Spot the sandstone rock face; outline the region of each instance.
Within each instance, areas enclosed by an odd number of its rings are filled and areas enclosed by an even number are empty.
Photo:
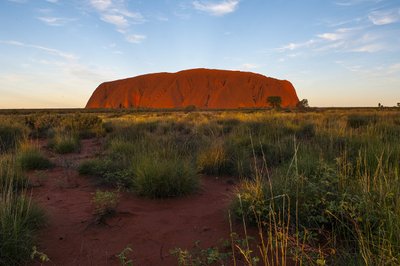
[[[199,108],[206,109],[222,108],[224,109],[262,107],[268,106],[267,99],[270,96],[280,96],[282,100],[282,107],[294,107],[299,101],[295,90],[293,86],[289,81],[270,78],[256,73],[235,71],[203,69],[193,69],[172,73],[159,73],[143,75],[131,78],[102,83],[94,92],[87,104],[85,108],[135,108],[139,107],[156,108],[182,108],[193,105]]]

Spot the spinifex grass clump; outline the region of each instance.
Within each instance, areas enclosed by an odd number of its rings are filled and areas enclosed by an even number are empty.
[[[14,156],[11,154],[6,154],[4,155],[0,155],[0,187],[4,187],[10,185],[10,180],[12,180],[12,188],[14,191],[18,191],[27,186],[28,181],[20,166],[16,161]]]
[[[80,148],[80,140],[78,136],[71,133],[61,132],[57,132],[55,136],[51,139],[49,140],[48,145],[49,148],[60,154],[65,154],[70,153],[79,152]]]
[[[17,161],[22,169],[25,170],[40,170],[47,169],[52,167],[52,163],[48,160],[40,150],[40,149],[36,147],[29,144],[22,144],[20,148],[17,153]]]
[[[96,218],[96,223],[105,223],[106,218],[114,215],[116,212],[119,201],[119,199],[120,195],[119,195],[118,191],[103,191],[97,190],[93,195],[92,201],[94,208],[94,214]]]
[[[0,153],[2,153],[15,149],[18,143],[24,138],[26,130],[20,125],[4,121],[0,121]]]
[[[196,170],[190,161],[176,157],[166,158],[158,157],[157,155],[147,154],[140,159],[134,167],[134,190],[140,195],[155,198],[161,198],[181,196],[189,194],[196,190],[198,188],[199,182]]]
[[[3,180],[0,184],[0,265],[20,265],[30,257],[35,240],[35,232],[44,222],[44,216],[42,210],[32,203],[29,197],[27,197],[24,191],[16,191],[14,188],[20,186],[14,183],[16,181],[21,182],[17,180],[14,180],[13,171],[14,164],[10,163],[2,163],[0,166],[0,172],[4,174]]]

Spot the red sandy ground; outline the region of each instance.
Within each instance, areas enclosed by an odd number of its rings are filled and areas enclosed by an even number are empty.
[[[116,216],[107,220],[107,225],[98,225],[94,224],[93,207],[91,203],[92,193],[99,189],[90,178],[79,175],[75,167],[83,160],[94,157],[100,152],[101,143],[97,140],[83,140],[80,154],[56,155],[47,151],[49,158],[56,164],[55,168],[45,171],[33,172],[29,174],[34,186],[32,194],[34,199],[47,213],[48,225],[40,231],[38,249],[48,255],[51,261],[44,265],[119,265],[116,255],[129,245],[134,251],[128,255],[133,259],[134,265],[177,265],[177,259],[168,252],[177,247],[192,249],[196,240],[200,242],[201,247],[209,247],[217,245],[220,240],[229,238],[229,223],[227,217],[227,211],[234,186],[228,184],[227,179],[220,179],[209,177],[202,177],[202,188],[198,193],[184,198],[161,200],[155,200],[140,198],[130,193],[122,193]]]

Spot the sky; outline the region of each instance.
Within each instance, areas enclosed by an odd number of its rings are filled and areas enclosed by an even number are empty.
[[[207,68],[249,71],[292,82],[300,99],[308,99],[311,106],[329,107],[334,106],[377,106],[379,102],[386,106],[393,106],[400,102],[400,0],[71,0],[0,0],[0,108],[83,108],[97,86],[102,82],[156,72],[173,72],[193,68]]]

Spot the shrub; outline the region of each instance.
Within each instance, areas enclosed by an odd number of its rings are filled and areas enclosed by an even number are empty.
[[[20,166],[23,170],[40,170],[47,169],[52,167],[52,163],[42,154],[38,148],[32,147],[26,146],[28,147],[23,147],[21,151],[18,152],[17,156],[17,160]]]
[[[63,154],[78,152],[79,152],[80,148],[80,141],[78,137],[70,134],[66,134],[58,133],[55,137],[48,142],[48,147],[56,152],[56,153]]]
[[[22,139],[24,135],[24,131],[22,127],[21,126],[7,125],[0,125],[0,153],[6,152],[15,148],[20,140]]]
[[[371,116],[363,115],[349,115],[347,121],[348,128],[349,127],[355,129],[357,128],[364,127],[373,122],[375,122],[375,117]]]
[[[296,137],[303,140],[308,140],[314,137],[316,133],[315,126],[315,125],[311,123],[307,123],[307,124],[302,125],[296,133]]]
[[[82,162],[79,166],[78,169],[79,174],[83,175],[87,175],[94,176],[98,182],[98,183],[106,185],[112,185],[118,187],[133,188],[133,174],[131,170],[122,165],[120,165],[118,161],[107,159],[93,159]]]
[[[94,214],[96,218],[96,222],[99,223],[104,223],[106,218],[111,216],[115,214],[119,201],[119,197],[120,197],[118,192],[107,191],[103,191],[97,190],[93,195],[92,201],[94,208]]]
[[[199,182],[195,167],[189,162],[183,159],[177,158],[158,158],[150,155],[144,155],[134,166],[134,190],[140,195],[152,198],[161,198],[181,196],[192,192],[198,188]]]
[[[103,125],[102,119],[96,115],[92,114],[83,114],[77,113],[77,114],[65,116],[60,125],[63,131],[78,135],[81,138],[85,139],[95,137],[103,136],[105,132],[105,129]]]

